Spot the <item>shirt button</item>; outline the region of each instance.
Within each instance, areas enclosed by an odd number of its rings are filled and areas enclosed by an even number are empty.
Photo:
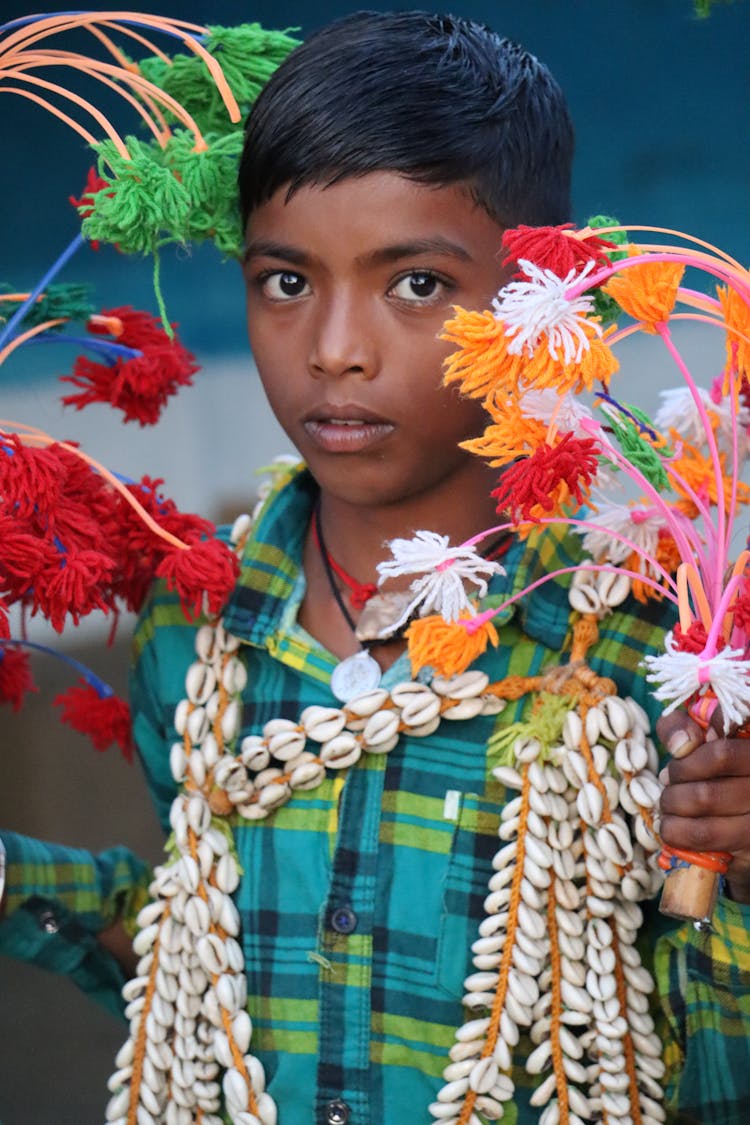
[[[40,914],[38,921],[39,927],[48,934],[52,935],[58,933],[59,929],[59,923],[53,912],[49,911],[45,911]]]
[[[326,1110],[326,1125],[346,1125],[350,1118],[351,1111],[349,1106],[343,1100],[337,1099],[329,1103]]]
[[[358,921],[356,913],[349,907],[339,907],[332,912],[331,919],[331,925],[334,931],[340,934],[347,935],[352,933],[356,928]]]

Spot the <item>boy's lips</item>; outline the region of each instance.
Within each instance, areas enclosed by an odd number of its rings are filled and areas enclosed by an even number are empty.
[[[303,428],[316,446],[323,451],[333,453],[354,453],[362,451],[382,440],[394,431],[394,424],[381,416],[363,408],[348,406],[325,406],[311,411],[303,420]]]

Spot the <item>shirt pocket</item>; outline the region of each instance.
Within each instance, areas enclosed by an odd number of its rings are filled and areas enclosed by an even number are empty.
[[[470,793],[456,795],[458,804],[455,827],[444,880],[435,967],[436,983],[441,990],[452,997],[461,998],[465,992],[464,980],[473,969],[471,946],[478,936],[478,926],[485,916],[484,901],[489,893],[488,882],[492,873],[492,860],[501,843],[498,837],[502,804]]]

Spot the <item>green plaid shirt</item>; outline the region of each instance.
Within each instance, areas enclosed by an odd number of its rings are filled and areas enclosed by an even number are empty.
[[[342,1099],[350,1109],[350,1125],[395,1125],[427,1120],[427,1106],[436,1096],[455,1029],[463,1020],[461,996],[487,888],[505,790],[492,778],[486,745],[498,719],[483,717],[454,723],[445,720],[429,738],[404,737],[388,756],[366,755],[345,777],[333,773],[314,791],[300,792],[266,821],[232,823],[243,875],[237,894],[248,975],[248,1007],[254,1022],[253,1048],[266,1066],[270,1091],[280,1105],[280,1125],[326,1123],[329,1103]],[[722,899],[716,913],[714,935],[701,935],[688,925],[667,933],[665,921],[653,910],[644,935],[646,951],[658,942],[657,963],[670,1100],[679,1100],[686,1121],[746,1125],[750,1111],[750,910]],[[265,721],[278,716],[296,719],[307,704],[334,704],[328,684],[337,660],[299,627],[295,616],[304,588],[299,562],[316,487],[309,476],[298,472],[265,506],[243,557],[241,576],[224,618],[228,630],[241,637],[248,670],[243,733],[259,733]],[[116,850],[97,858],[8,835],[8,918],[0,928],[0,950],[70,973],[85,988],[116,1004],[117,970],[96,945],[95,934],[120,909],[131,918],[142,900],[148,875],[129,854]],[[195,627],[185,621],[176,598],[157,587],[136,632],[132,691],[136,739],[164,827],[175,789],[168,766],[174,708],[184,693],[184,675],[193,658]],[[568,632],[569,607],[565,580],[548,582],[504,614],[500,645],[477,662],[495,680],[513,673],[525,676],[561,659]],[[632,605],[607,617],[589,663],[656,715],[637,666],[644,653],[659,646],[663,632],[662,609]],[[513,546],[504,560],[508,577],[494,579],[488,598],[499,599],[557,568],[576,563],[579,545],[563,532],[548,531]],[[518,1109],[509,1106],[504,1121],[524,1125],[538,1119],[527,1103],[530,1079],[517,1067]],[[410,677],[404,657],[385,673],[386,686]],[[513,722],[524,711],[524,701],[508,706],[499,722]],[[529,1043],[521,1041],[517,1056],[521,1064]]]

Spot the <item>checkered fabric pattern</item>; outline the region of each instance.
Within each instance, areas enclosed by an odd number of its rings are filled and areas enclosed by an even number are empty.
[[[300,792],[266,821],[231,823],[244,877],[235,896],[241,917],[255,1049],[267,1069],[270,1091],[280,1106],[280,1125],[325,1123],[329,1104],[341,1099],[349,1106],[351,1125],[403,1125],[408,1120],[427,1121],[426,1106],[435,1098],[455,1029],[463,1020],[461,997],[487,885],[505,791],[492,777],[487,745],[495,726],[519,719],[527,702],[521,699],[498,717],[443,723],[429,738],[404,737],[387,757],[367,755],[343,777],[332,773],[315,791]],[[681,1120],[743,1125],[750,1119],[750,909],[721,900],[713,936],[685,927],[670,931],[655,909],[648,914],[642,946],[649,962],[655,946],[671,1101],[685,1112]],[[334,703],[328,685],[336,660],[295,623],[305,584],[299,564],[316,488],[308,473],[298,470],[269,498],[243,554],[241,576],[224,618],[227,628],[242,639],[248,674],[242,733],[256,733],[273,717],[297,718],[305,705]],[[91,935],[117,902],[129,917],[140,902],[145,875],[133,859],[117,853],[95,859],[8,838],[8,919],[0,928],[0,949],[70,972],[63,927],[23,946],[30,925],[43,932],[29,902],[40,903],[86,933],[88,982],[79,968],[77,981],[102,996],[116,975],[106,955],[93,953]],[[174,709],[184,693],[184,675],[193,658],[195,627],[184,620],[176,598],[157,586],[135,634],[132,686],[136,741],[164,826],[175,788],[167,765]],[[564,658],[569,614],[565,579],[548,582],[503,613],[500,645],[477,662],[494,681],[510,674],[529,675]],[[668,615],[662,607],[632,603],[605,619],[589,664],[656,715],[637,665],[644,654],[659,647]],[[503,560],[508,575],[494,579],[485,604],[497,603],[558,567],[573,566],[579,557],[579,540],[552,529],[514,544]],[[522,1040],[517,1051],[517,1106],[509,1106],[504,1121],[528,1125],[539,1115],[528,1107],[529,1080],[521,1066],[529,1042]],[[385,687],[410,677],[403,657],[384,676]]]

